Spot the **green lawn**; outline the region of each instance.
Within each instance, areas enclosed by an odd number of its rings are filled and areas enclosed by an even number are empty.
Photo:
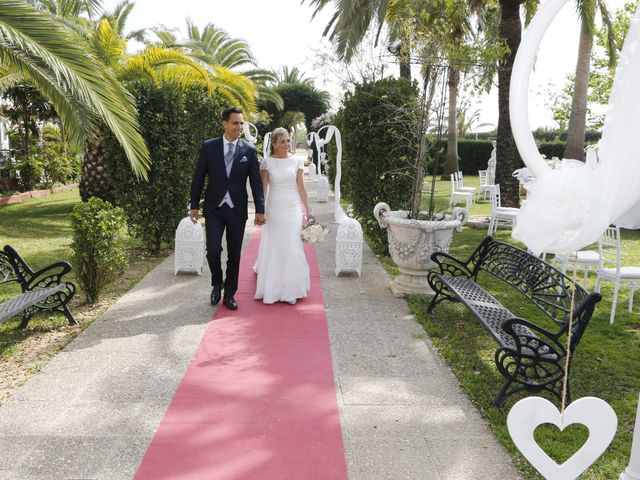
[[[599,304],[573,359],[571,379],[573,400],[585,396],[596,396],[610,403],[618,415],[619,427],[613,443],[599,461],[579,478],[584,479],[614,479],[623,471],[628,461],[640,386],[640,344],[639,340],[640,322],[640,305],[635,305],[633,314],[627,311],[629,290],[622,292],[619,298],[614,326],[609,324],[612,291],[611,284],[604,284],[602,289],[603,299]],[[409,298],[411,311],[423,326],[444,358],[451,366],[465,391],[491,425],[497,437],[514,457],[525,479],[542,479],[515,449],[506,430],[506,415],[516,399],[509,401],[502,413],[491,405],[503,381],[494,364],[495,343],[464,307],[458,304],[442,303],[436,309],[434,315],[425,314],[429,299],[419,296]],[[587,437],[586,427],[574,426],[561,433],[554,427],[540,427],[536,432],[536,437],[547,453],[559,462],[563,462],[579,448]],[[522,297],[502,284],[494,281],[496,296],[515,314],[535,322],[543,322],[542,314]],[[466,258],[486,234],[486,230],[465,228],[462,232],[456,233],[449,253],[460,258]],[[625,265],[640,265],[640,231],[623,230],[622,237]],[[498,231],[496,238],[515,243],[508,231]],[[590,289],[594,286],[592,277]]]
[[[479,176],[470,176],[464,175],[464,187],[476,187],[478,192],[477,197],[478,201],[473,203],[469,213],[473,216],[489,216],[491,213],[491,205],[490,200],[483,200],[482,192],[479,187],[480,183]],[[446,210],[449,202],[451,190],[451,182],[448,180],[440,180],[439,175],[436,180],[435,189],[435,203],[437,212]],[[424,184],[422,210],[427,211],[429,206],[429,193],[431,190],[432,178],[429,176],[425,178]],[[464,203],[458,203],[457,206],[465,206]]]
[[[69,261],[73,266],[72,231],[70,224],[70,214],[73,208],[81,200],[77,189],[36,198],[14,204],[0,206],[0,248],[7,244],[15,248],[35,271],[56,261]],[[120,278],[107,287],[99,302],[95,305],[84,304],[84,296],[78,288],[70,306],[71,311],[80,323],[77,327],[68,326],[66,319],[61,315],[40,314],[32,318],[27,329],[19,330],[20,316],[8,321],[0,325],[0,360],[9,361],[13,355],[17,357],[28,352],[23,351],[25,347],[39,341],[39,336],[43,335],[41,343],[46,343],[45,335],[65,336],[65,341],[59,342],[53,351],[44,350],[43,355],[48,358],[80,332],[163,259],[164,255],[155,257],[144,254],[136,240],[128,238],[127,245],[130,267]],[[0,302],[20,292],[19,286],[14,283],[0,285]],[[72,281],[78,286],[74,270],[64,279]]]

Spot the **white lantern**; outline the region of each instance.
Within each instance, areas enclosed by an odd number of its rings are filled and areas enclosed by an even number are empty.
[[[318,179],[316,195],[317,202],[325,203],[329,201],[329,184],[328,180],[326,176],[320,176]]]
[[[336,267],[335,272],[336,276],[343,271],[355,271],[361,277],[362,254],[363,244],[363,232],[360,224],[356,219],[345,216],[338,226],[336,241]]]
[[[195,271],[199,275],[203,275],[203,271],[205,256],[205,238],[203,226],[198,223],[193,223],[189,217],[185,217],[179,224],[176,230],[175,238],[174,275],[179,271]]]

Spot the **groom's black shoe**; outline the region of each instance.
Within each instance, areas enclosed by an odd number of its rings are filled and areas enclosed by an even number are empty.
[[[238,305],[232,295],[228,297],[225,295],[223,302],[225,306],[232,310],[238,310]]]
[[[212,305],[217,305],[219,302],[221,298],[221,287],[219,286],[213,286],[210,297],[210,301]]]

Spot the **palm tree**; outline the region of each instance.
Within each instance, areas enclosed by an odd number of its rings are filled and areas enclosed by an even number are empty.
[[[113,74],[83,47],[83,42],[73,30],[58,19],[21,0],[0,0],[0,73],[3,85],[15,84],[19,81],[32,85],[53,105],[59,117],[64,124],[71,141],[78,145],[89,139],[96,138],[98,131],[96,119],[100,119],[114,134],[122,146],[136,175],[145,178],[149,163],[149,154],[138,127],[136,111],[132,99]]]
[[[577,9],[581,19],[581,28],[574,82],[571,110],[567,132],[567,138],[564,153],[564,158],[584,160],[584,154],[587,110],[588,85],[590,73],[591,55],[595,30],[595,15],[599,9],[607,34],[607,46],[610,62],[614,60],[615,41],[612,23],[605,0],[576,0]]]
[[[324,31],[322,36],[328,36],[330,41],[334,41],[336,46],[336,52],[339,58],[349,62],[369,29],[373,20],[376,25],[376,33],[374,45],[378,44],[383,25],[388,19],[388,9],[393,8],[393,3],[386,0],[350,0],[340,2]],[[410,80],[411,76],[409,44],[400,25],[402,21],[396,22],[392,21],[389,30],[389,42],[399,47],[396,53],[399,61],[400,77]],[[309,4],[315,8],[312,19],[322,10],[330,4],[337,3],[331,0],[308,0]],[[392,19],[398,17],[392,15]],[[303,5],[306,0],[302,0]]]
[[[268,84],[276,80],[276,75],[268,70],[256,68],[257,62],[248,44],[243,40],[230,37],[227,32],[209,23],[200,31],[190,18],[186,18],[186,23],[188,39],[184,41],[179,41],[173,32],[165,28],[151,28],[152,32],[158,37],[159,44],[182,52],[194,59],[207,68],[214,70],[217,75],[241,78],[248,82],[253,90],[249,96],[239,98],[240,102],[250,113],[256,110],[255,100],[270,101],[281,109],[283,105],[282,99]]]
[[[304,74],[295,66],[290,69],[288,66],[283,66],[281,72],[276,79],[278,84],[284,83],[295,84],[303,84],[311,86],[314,84],[313,80],[309,78],[305,78]]]

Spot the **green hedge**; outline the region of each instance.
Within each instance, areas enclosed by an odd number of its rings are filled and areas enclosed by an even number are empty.
[[[142,133],[150,151],[152,162],[147,181],[139,181],[132,173],[124,153],[111,134],[105,140],[105,154],[108,159],[108,172],[114,188],[117,204],[124,209],[131,232],[143,240],[149,249],[157,252],[164,243],[172,242],[179,222],[186,215],[192,176],[199,149],[203,140],[222,134],[221,119],[222,111],[228,106],[219,96],[207,96],[206,91],[199,89],[178,90],[174,85],[165,84],[157,85],[149,81],[135,81],[126,86],[136,99]]]
[[[468,140],[464,139],[458,141],[459,163],[459,167],[463,174],[470,175],[478,175],[478,171],[486,169],[490,158],[493,147],[491,141],[477,140]],[[539,151],[549,159],[555,156],[559,158],[563,157],[565,142],[558,141],[552,142],[542,142],[538,144]],[[446,140],[442,140],[436,146],[441,156],[439,164],[441,173],[444,160],[446,153]]]
[[[412,171],[416,153],[415,122],[419,109],[418,92],[415,84],[403,79],[384,79],[373,83],[367,82],[356,86],[353,93],[346,93],[343,102],[343,107],[336,118],[335,124],[341,131],[343,148],[341,189],[344,197],[353,204],[354,214],[373,243],[374,250],[382,253],[388,249],[386,231],[380,228],[373,216],[373,208],[379,202],[386,202],[393,210],[408,209],[411,195]]]

